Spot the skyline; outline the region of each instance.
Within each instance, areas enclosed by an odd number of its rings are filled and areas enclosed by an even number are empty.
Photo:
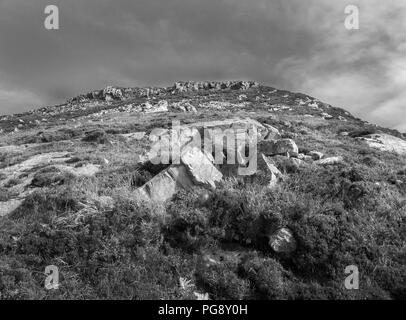
[[[376,0],[340,1],[316,0],[304,1],[262,0],[247,1],[239,0],[206,1],[190,0],[152,1],[140,0],[135,3],[129,0],[109,1],[86,0],[80,3],[70,0],[47,1],[37,0],[27,3],[22,0],[0,0],[0,114],[19,113],[38,107],[59,104],[74,96],[111,85],[129,87],[168,86],[177,81],[253,80],[279,89],[304,93],[337,107],[343,108],[360,118],[383,126],[406,131],[405,109],[406,95],[403,89],[406,84],[406,36],[404,32],[406,24],[406,4],[400,0],[391,0],[381,3]],[[60,30],[45,30],[44,25],[44,8],[51,4],[59,6]],[[360,11],[360,30],[348,30],[344,27],[345,7],[350,4],[358,6]]]

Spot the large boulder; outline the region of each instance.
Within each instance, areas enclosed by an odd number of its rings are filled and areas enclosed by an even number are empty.
[[[177,165],[172,165],[157,175],[136,191],[136,194],[140,199],[155,202],[163,202],[170,199],[181,189],[190,190],[196,186],[201,186],[212,189],[216,188],[214,184],[222,179],[222,175],[213,164],[213,160],[211,156],[207,155],[199,149],[194,147],[188,147],[182,151],[181,158],[181,164]]]
[[[194,184],[215,189],[215,183],[220,181],[222,179],[222,175],[220,171],[213,165],[214,160],[211,155],[208,155],[204,153],[199,149],[195,147],[190,147],[192,148],[187,148],[182,152],[181,159],[182,164],[187,168],[188,172],[192,178]]]
[[[142,200],[150,201],[155,202],[164,202],[170,199],[182,188],[188,190],[192,188],[194,184],[191,179],[187,171],[186,167],[182,165],[172,166],[163,171],[153,178],[140,188],[136,190],[135,195]]]

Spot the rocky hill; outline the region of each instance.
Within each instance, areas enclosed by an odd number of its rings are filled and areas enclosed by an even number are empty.
[[[109,87],[77,96],[60,105],[41,108],[24,113],[0,116],[0,299],[87,299],[360,299],[406,299],[406,142],[404,134],[357,119],[344,109],[331,106],[307,95],[280,90],[249,81],[179,82],[167,88],[133,88]],[[58,266],[60,285],[55,291],[44,288],[44,269],[50,265]],[[347,266],[356,266],[360,273],[359,290],[345,288]]]

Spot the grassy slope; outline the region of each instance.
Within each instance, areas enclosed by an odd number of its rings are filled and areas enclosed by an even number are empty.
[[[221,111],[204,111],[194,115],[174,113],[162,115],[113,115],[104,117],[102,121],[64,121],[57,126],[43,124],[39,127],[29,127],[11,136],[0,137],[1,145],[38,143],[37,147],[12,155],[2,155],[1,166],[17,163],[34,154],[67,149],[79,162],[104,164],[101,173],[92,178],[68,177],[56,186],[42,188],[30,196],[16,212],[0,219],[0,290],[2,299],[119,299],[195,299],[193,292],[208,293],[211,299],[303,299],[406,298],[406,177],[404,173],[405,157],[373,150],[349,137],[339,136],[338,132],[370,129],[362,122],[351,117],[347,122],[300,117],[301,113],[309,114],[310,110],[295,110],[291,112],[269,112],[258,103],[257,107],[237,112]],[[171,202],[157,207],[138,203],[132,192],[156,173],[135,165],[135,155],[145,149],[145,141],[128,143],[113,134],[135,131],[148,131],[155,127],[167,127],[174,117],[184,123],[225,117],[249,116],[284,130],[285,136],[294,138],[300,148],[320,151],[329,156],[342,155],[345,159],[344,164],[326,168],[309,165],[299,169],[280,163],[289,177],[272,192],[263,187],[264,176],[260,174],[251,179],[226,179],[206,201],[199,190],[192,194],[181,193]],[[281,226],[289,226],[298,241],[298,250],[290,257],[279,256],[272,252],[267,244],[266,233]],[[55,264],[60,268],[60,289],[48,291],[44,289],[44,266]],[[345,269],[349,265],[358,265],[360,272],[360,290],[351,291],[344,289]],[[104,130],[111,144],[85,142],[81,140],[90,129]],[[209,98],[236,101],[235,93]],[[189,285],[180,286],[180,278],[191,280]],[[113,204],[107,202],[105,196],[113,197]],[[66,145],[63,141],[72,139],[73,144]]]

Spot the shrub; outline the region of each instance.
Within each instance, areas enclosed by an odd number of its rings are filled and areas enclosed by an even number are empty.
[[[82,140],[82,141],[87,142],[93,142],[99,144],[106,144],[110,143],[108,136],[105,131],[99,129],[97,130],[89,131],[85,133],[85,137]]]

